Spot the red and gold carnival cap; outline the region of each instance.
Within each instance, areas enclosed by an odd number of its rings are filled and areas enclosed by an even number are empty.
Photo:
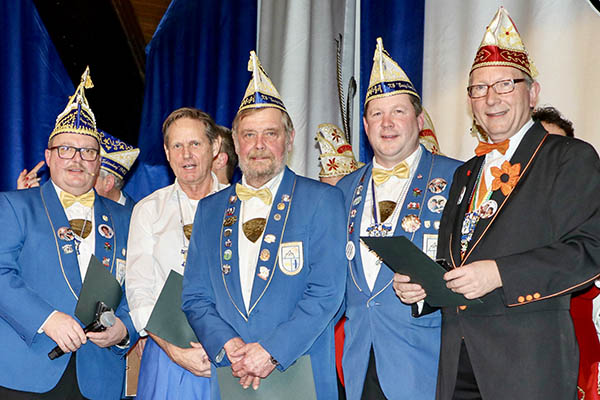
[[[510,66],[521,70],[533,78],[537,77],[538,73],[522,41],[519,33],[513,21],[504,7],[500,7],[487,28],[476,55],[470,72],[478,68],[488,66]]]

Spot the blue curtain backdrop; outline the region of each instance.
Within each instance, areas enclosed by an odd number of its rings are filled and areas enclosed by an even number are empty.
[[[137,201],[157,189],[172,183],[174,179],[164,155],[161,127],[164,120],[174,109],[185,106],[197,107],[213,116],[218,124],[230,127],[250,78],[250,73],[246,71],[249,53],[256,46],[256,31],[257,5],[256,0],[174,0],[168,8],[147,49],[146,86],[139,140],[140,154],[136,167],[124,190]]]
[[[43,159],[49,135],[54,126],[56,116],[63,110],[74,88],[51,40],[31,0],[4,1],[0,2],[0,133],[0,145],[2,149],[0,181],[0,191],[15,189],[17,176],[23,168],[30,169]],[[42,178],[47,179],[46,167],[41,172]]]
[[[384,47],[391,56],[407,74],[419,94],[421,94],[422,82],[425,1],[421,0],[406,0],[400,1],[378,0],[362,0],[361,5],[360,68],[360,108],[362,116],[365,97],[368,87],[377,37],[382,37]],[[361,133],[359,157],[361,162],[369,162],[374,156],[368,142],[361,119]]]

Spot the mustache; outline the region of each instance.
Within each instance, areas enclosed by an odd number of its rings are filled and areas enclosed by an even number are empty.
[[[97,176],[96,175],[95,173],[90,171],[82,164],[78,162],[73,162],[73,163],[68,165],[66,168],[68,169],[72,169],[74,168],[82,170],[83,172],[84,173],[93,177]]]
[[[268,151],[252,151],[248,153],[248,157],[251,158],[268,158],[273,159],[274,157],[272,153]]]

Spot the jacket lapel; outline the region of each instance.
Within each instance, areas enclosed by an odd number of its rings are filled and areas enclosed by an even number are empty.
[[[519,178],[513,190],[525,179],[528,172],[528,167],[535,156],[547,133],[538,122],[527,132],[510,160],[510,165],[520,164],[520,173]],[[463,264],[466,262],[469,255],[499,215],[502,209],[510,200],[512,192],[505,196],[499,188],[493,192],[489,200],[494,200],[498,206],[496,213],[492,217],[479,219],[474,231],[473,236],[469,244]]]
[[[370,291],[364,273],[360,248],[360,227],[365,204],[365,198],[368,194],[369,181],[371,180],[372,166],[372,162],[367,164],[361,174],[357,175],[357,180],[353,187],[352,196],[348,208],[349,212],[347,222],[347,243],[353,243],[354,253],[354,257],[349,261],[350,277],[358,290],[370,296]]]
[[[248,315],[250,314],[269,286],[276,272],[279,261],[279,248],[283,238],[288,218],[292,203],[296,180],[296,175],[286,167],[276,195],[273,197],[273,201],[264,232],[255,272]]]
[[[243,318],[247,321],[247,316],[241,290],[238,251],[238,239],[240,211],[241,203],[235,192],[235,185],[231,185],[228,189],[223,189],[229,191],[229,197],[223,215],[222,224],[220,234],[220,245],[219,254],[221,273],[224,285],[230,299],[234,306]]]
[[[461,263],[461,251],[460,253],[463,222],[473,195],[479,174],[484,162],[485,156],[473,158],[465,164],[466,168],[466,172],[458,176],[458,181],[454,183],[461,188],[459,194],[459,198],[450,200],[454,203],[456,200],[456,204],[447,204],[447,207],[457,207],[455,218],[452,225],[453,229],[451,238],[450,251],[454,267],[458,267]],[[446,260],[449,262],[452,260]]]
[[[40,191],[43,204],[49,220],[57,247],[57,255],[59,260],[59,264],[65,278],[67,285],[72,289],[74,296],[78,296],[81,289],[82,283],[75,245],[75,241],[72,235],[66,235],[62,232],[66,231],[70,231],[70,226],[59,198],[50,179],[42,187]],[[60,230],[62,234],[58,235]]]
[[[107,209],[103,199],[96,193],[94,204],[95,238],[95,250],[94,254],[110,272],[114,275],[115,257],[116,253],[117,233],[111,213]]]

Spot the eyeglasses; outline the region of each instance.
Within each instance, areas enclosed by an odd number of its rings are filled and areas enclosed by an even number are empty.
[[[49,150],[57,150],[58,156],[62,159],[73,159],[76,152],[79,152],[81,159],[85,161],[94,161],[98,158],[99,150],[94,148],[81,148],[70,146],[64,145],[59,146],[54,146],[49,148]]]
[[[490,85],[484,84],[480,84],[472,85],[467,87],[467,91],[470,98],[475,99],[485,97],[488,93],[490,86],[496,94],[507,94],[512,92],[515,88],[515,84],[520,82],[524,82],[526,80],[521,78],[522,79],[511,79],[501,80],[494,83]]]

